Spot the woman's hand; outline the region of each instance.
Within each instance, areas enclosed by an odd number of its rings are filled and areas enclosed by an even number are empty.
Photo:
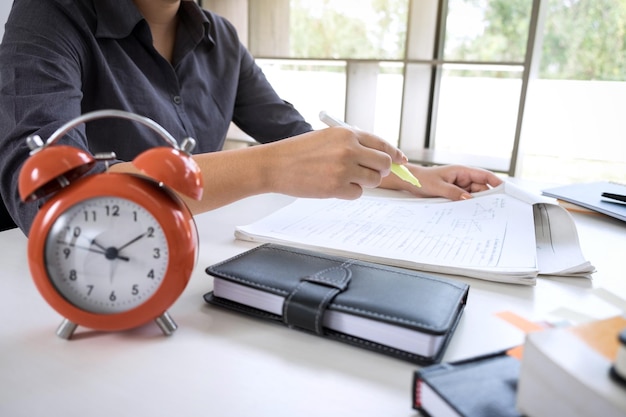
[[[449,165],[430,167],[424,167],[408,164],[406,165],[418,179],[423,187],[419,188],[399,179],[394,175],[390,175],[386,177],[380,187],[392,189],[405,190],[419,197],[443,197],[452,200],[464,200],[472,197],[470,193],[486,190],[502,183],[502,180],[490,171],[482,169],[459,165]]]
[[[268,188],[275,192],[279,192],[294,196],[323,198],[330,197],[353,199],[360,197],[364,188],[374,188],[380,185],[384,177],[389,175],[392,162],[402,164],[407,161],[403,153],[379,137],[360,131],[342,127],[333,127],[310,132],[298,136],[262,146],[265,151],[270,184]]]

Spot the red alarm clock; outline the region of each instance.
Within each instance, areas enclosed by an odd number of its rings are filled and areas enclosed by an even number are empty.
[[[132,113],[115,110],[103,110],[85,114],[61,126],[45,143],[36,135],[26,139],[32,153],[20,171],[19,190],[21,200],[28,201],[49,197],[39,210],[29,231],[28,250],[29,268],[37,288],[46,301],[65,318],[57,332],[58,337],[70,339],[78,325],[101,331],[119,331],[139,326],[154,320],[167,336],[178,328],[167,311],[185,289],[197,260],[198,236],[193,216],[184,202],[174,191],[195,199],[201,198],[203,188],[200,169],[189,153],[195,144],[194,139],[186,138],[181,145],[162,127],[152,120]],[[85,151],[70,146],[55,144],[57,140],[79,124],[106,117],[117,117],[140,123],[150,128],[170,145],[150,149],[137,156],[132,162],[144,175],[108,172],[87,174],[98,160],[114,159],[114,154],[93,156]]]

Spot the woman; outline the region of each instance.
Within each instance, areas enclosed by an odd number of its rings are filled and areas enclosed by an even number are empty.
[[[203,172],[205,188],[202,201],[187,201],[194,214],[210,210],[251,195],[272,192],[304,197],[357,199],[365,188],[378,187],[405,190],[418,196],[440,196],[455,200],[470,198],[469,192],[480,191],[501,182],[492,172],[461,166],[430,167],[408,166],[424,186],[418,188],[389,174],[391,163],[405,164],[408,160],[401,152],[377,136],[344,128],[331,128],[315,131],[291,105],[278,97],[249,53],[239,42],[235,29],[229,22],[187,0],[16,0],[8,20],[0,51],[0,191],[6,207],[20,228],[27,234],[37,209],[37,204],[21,202],[17,194],[18,171],[29,154],[24,138],[35,133],[45,139],[61,125],[83,113],[110,108],[133,112],[153,119],[177,138],[191,136],[197,140],[195,159]],[[134,171],[129,161],[146,148],[163,145],[154,133],[126,121],[106,119],[89,123],[68,133],[61,141],[94,153],[114,151],[119,159],[110,169],[114,171]],[[244,149],[220,152],[231,120],[263,145]]]

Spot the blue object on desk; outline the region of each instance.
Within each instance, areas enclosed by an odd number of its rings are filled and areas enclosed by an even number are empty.
[[[610,201],[602,195],[607,193],[622,196],[626,195],[626,185],[608,181],[600,181],[588,183],[579,183],[546,189],[542,191],[544,195],[555,198],[584,207],[591,210],[607,215],[626,222],[626,204],[622,204],[618,200]]]

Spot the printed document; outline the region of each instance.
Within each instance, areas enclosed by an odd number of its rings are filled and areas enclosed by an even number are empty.
[[[442,199],[391,198],[365,196],[355,200],[323,199],[300,199],[251,225],[237,227],[235,237],[246,240],[287,244],[397,266],[427,271],[461,275],[496,281],[533,284],[538,274],[587,275],[594,269],[582,256],[578,242],[575,226],[569,213],[557,206],[547,208],[540,196],[531,196],[508,182],[492,190],[477,194],[472,199],[454,202]]]

